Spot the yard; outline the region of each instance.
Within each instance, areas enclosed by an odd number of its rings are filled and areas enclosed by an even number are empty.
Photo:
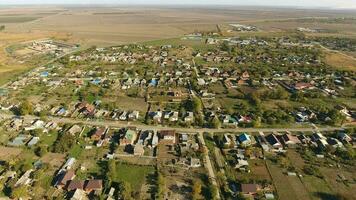
[[[142,166],[136,165],[126,164],[122,162],[117,162],[116,165],[116,176],[112,178],[114,182],[126,182],[130,184],[132,189],[135,193],[141,193],[140,196],[142,198],[148,194],[142,194],[141,192],[141,188],[143,187],[148,188],[146,187],[154,182],[155,174],[155,168],[151,166]]]

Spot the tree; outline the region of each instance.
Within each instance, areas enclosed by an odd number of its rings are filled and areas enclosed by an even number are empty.
[[[48,147],[44,146],[40,146],[35,149],[35,154],[40,157],[41,157],[47,153],[48,151]]]
[[[337,110],[336,109],[332,109],[328,114],[328,115],[331,119],[330,123],[331,122],[334,125],[341,125],[345,122],[346,118],[346,117]]]
[[[109,160],[107,164],[107,169],[106,178],[108,181],[108,185],[111,185],[113,179],[116,175],[116,164],[115,160]]]
[[[24,186],[18,186],[20,187],[13,188],[11,191],[11,196],[12,198],[17,199],[22,198],[27,196],[28,192],[27,193],[27,188]]]
[[[33,106],[30,102],[26,100],[27,101],[22,102],[22,103],[19,108],[19,114],[21,115],[25,115],[32,114],[33,110]]]
[[[5,25],[1,25],[0,28],[0,32],[4,30],[5,30],[6,26]]]
[[[199,199],[201,191],[202,191],[202,186],[200,181],[195,180],[193,184],[192,199],[195,200]]]
[[[219,119],[215,116],[212,120],[211,123],[211,127],[216,128],[216,129],[220,128],[221,124]]]
[[[70,134],[62,134],[58,140],[56,142],[54,146],[54,152],[61,153],[67,152],[69,149],[73,147],[76,142],[76,137]]]
[[[166,184],[165,180],[163,176],[159,171],[157,177],[158,194],[158,199],[164,199],[165,194],[166,190],[165,187],[166,189]]]
[[[132,196],[132,189],[130,183],[129,183],[125,181],[121,183],[121,195],[124,200],[129,200],[133,199]]]
[[[218,188],[212,184],[210,184],[209,187],[209,191],[211,199],[214,200],[218,198]]]

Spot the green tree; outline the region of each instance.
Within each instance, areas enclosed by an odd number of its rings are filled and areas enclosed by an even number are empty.
[[[157,183],[158,189],[157,194],[158,192],[158,199],[164,199],[165,194],[166,190],[166,183],[164,178],[162,174],[163,173],[158,172],[157,179]]]
[[[129,183],[125,181],[121,183],[121,195],[124,200],[129,200],[133,199],[132,194],[132,188],[130,184],[131,183]]]
[[[25,197],[27,197],[28,194],[26,186],[18,186],[20,187],[13,188],[11,191],[11,198],[17,199]]]
[[[46,146],[40,146],[35,149],[35,154],[40,157],[41,157],[47,153],[48,151],[48,147]]]
[[[192,199],[195,200],[199,199],[202,189],[202,185],[200,181],[196,180],[193,182],[192,195]]]
[[[54,145],[54,152],[59,153],[64,153],[66,152],[74,146],[76,142],[76,137],[70,134],[65,134],[65,133],[61,135],[59,139],[58,138]]]
[[[21,115],[25,115],[32,114],[33,110],[33,106],[29,101],[25,100],[26,101],[22,102],[19,108],[19,114]]]
[[[217,119],[219,118],[215,116],[211,121],[211,127],[216,128],[216,129],[221,127],[221,124],[219,119]]]
[[[209,184],[209,190],[210,196],[212,200],[216,200],[218,197],[218,188],[212,184]]]

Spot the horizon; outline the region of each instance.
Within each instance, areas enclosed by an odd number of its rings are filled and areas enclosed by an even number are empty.
[[[298,8],[309,9],[334,9],[338,10],[342,9],[351,10],[356,9],[356,0],[320,0],[309,2],[311,1],[303,0],[298,1],[286,0],[283,1],[279,0],[270,0],[268,1],[254,0],[246,2],[241,0],[226,0],[222,1],[210,0],[204,1],[200,0],[192,2],[185,0],[181,1],[175,0],[167,2],[160,0],[151,0],[147,1],[139,0],[134,1],[124,0],[100,0],[78,0],[76,1],[62,0],[3,0],[0,2],[0,6],[51,6],[49,5],[58,6],[64,5],[67,6],[108,6],[112,5],[129,6],[161,6],[165,7],[169,6],[192,7],[229,6],[254,7]]]

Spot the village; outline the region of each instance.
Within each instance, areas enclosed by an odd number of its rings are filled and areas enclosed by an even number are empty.
[[[55,50],[59,44],[53,41],[33,42],[29,48],[52,53],[57,59],[49,64],[35,68],[22,77],[7,84],[0,89],[0,193],[13,198],[68,199],[75,200],[98,199],[283,199],[291,195],[323,195],[331,190],[337,200],[339,195],[355,198],[355,194],[347,192],[356,187],[355,166],[355,109],[352,105],[355,93],[355,71],[334,70],[323,61],[320,48],[316,42],[294,36],[277,37],[226,37],[194,33],[170,42],[166,41],[108,47],[92,47],[78,52]],[[257,27],[235,24],[230,24],[236,32],[258,31]],[[337,171],[330,172],[330,168],[337,168]]]

